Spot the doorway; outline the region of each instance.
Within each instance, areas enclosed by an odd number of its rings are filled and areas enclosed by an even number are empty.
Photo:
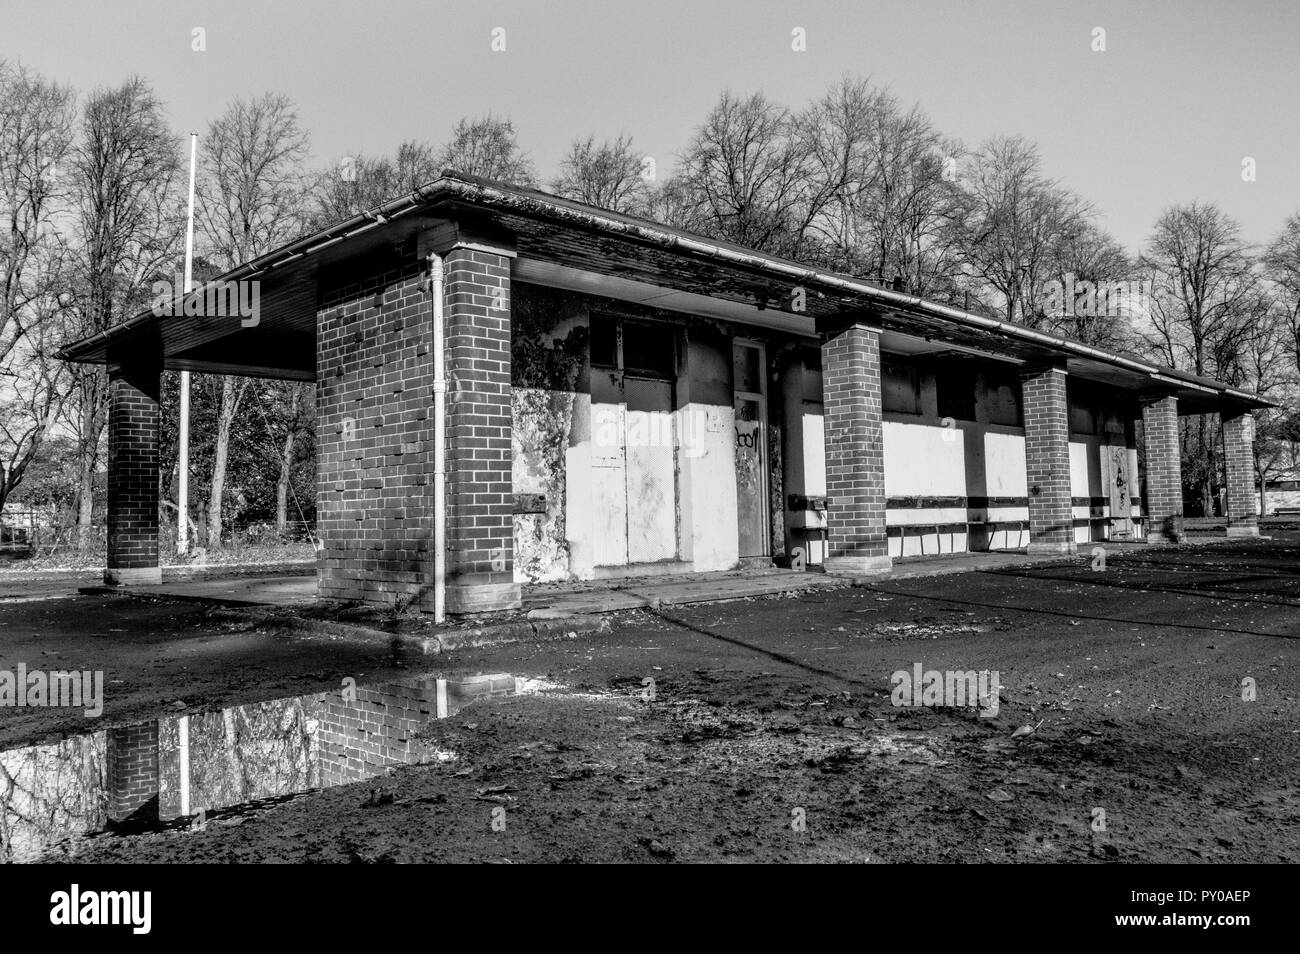
[[[596,566],[612,567],[673,561],[678,557],[674,414],[676,369],[676,336],[673,327],[596,314],[591,325],[591,389],[593,444],[591,505],[596,518],[594,556]]]

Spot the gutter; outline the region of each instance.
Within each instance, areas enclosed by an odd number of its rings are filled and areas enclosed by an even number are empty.
[[[213,281],[233,281],[262,274],[383,225],[418,208],[430,207],[439,199],[459,200],[531,217],[554,220],[596,232],[612,234],[657,247],[684,252],[756,271],[783,275],[802,284],[814,285],[872,299],[894,308],[908,310],[1139,372],[1157,381],[1163,381],[1268,407],[1269,403],[1252,394],[1229,386],[1215,387],[1180,377],[1171,369],[1112,353],[1080,342],[974,314],[836,274],[818,271],[795,263],[608,214],[531,190],[517,189],[447,170],[437,179],[387,203],[233,269]],[[132,331],[155,316],[147,312],[59,350],[55,357],[72,361],[71,353]]]
[[[680,250],[760,271],[777,272],[805,284],[821,286],[875,299],[894,307],[923,313],[961,324],[1028,341],[1139,372],[1156,379],[1216,394],[1226,395],[1253,402],[1262,401],[1254,394],[1229,387],[1217,388],[1169,376],[1172,370],[1106,351],[1066,338],[1043,333],[1023,326],[981,316],[835,274],[822,272],[779,259],[629,222],[575,209],[565,208],[560,217],[571,219],[596,231],[611,232],[665,248]],[[524,212],[530,202],[534,205],[533,215],[546,216],[555,210],[554,206],[539,200],[522,197],[495,186],[481,185],[465,188],[469,184],[451,180],[452,188],[466,198],[478,198],[515,212]]]

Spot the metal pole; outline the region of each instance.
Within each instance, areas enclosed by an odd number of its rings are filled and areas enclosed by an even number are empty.
[[[189,421],[190,411],[190,372],[182,371],[180,376],[178,466],[177,553],[183,556],[187,554],[189,545],[188,506]],[[193,243],[197,134],[192,132],[185,259],[184,292],[187,296],[193,287]]]

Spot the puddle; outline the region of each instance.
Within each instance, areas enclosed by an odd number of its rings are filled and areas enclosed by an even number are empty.
[[[56,842],[117,827],[156,828],[204,813],[267,799],[362,781],[384,774],[394,766],[454,761],[456,755],[421,738],[421,729],[432,720],[446,718],[478,698],[535,693],[561,688],[545,681],[506,674],[431,675],[210,711],[183,714],[102,730],[50,743],[0,752],[0,861],[31,861]]]

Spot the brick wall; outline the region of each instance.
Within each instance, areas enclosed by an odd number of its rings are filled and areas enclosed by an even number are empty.
[[[355,701],[344,701],[341,692],[327,694],[318,734],[321,785],[328,786],[358,781],[380,775],[391,766],[435,760],[439,752],[419,737],[422,729],[433,720],[451,715],[473,699],[514,694],[518,683],[514,675],[494,674],[449,680],[426,677],[404,683],[392,683],[370,688],[357,688]]]
[[[106,763],[107,817],[113,825],[147,824],[158,821],[159,770],[158,749],[158,721],[151,721],[107,730]]]
[[[1254,417],[1249,411],[1234,415],[1224,415],[1222,419],[1227,499],[1228,536],[1258,536],[1257,498],[1255,490],[1254,429]]]
[[[1067,394],[1067,374],[1062,368],[1026,369],[1021,375],[1030,530],[1029,553],[1073,553],[1076,549],[1073,526],[1071,476],[1069,444],[1069,408]]]
[[[461,613],[518,607],[521,593],[513,578],[513,507],[512,460],[510,260],[504,255],[460,246],[445,254],[445,288],[446,358],[448,377],[446,448],[448,524],[448,611]]]
[[[1177,400],[1175,396],[1142,398],[1142,407],[1146,477],[1146,491],[1144,495],[1148,519],[1147,542],[1169,541],[1176,542],[1183,539],[1183,506]]]
[[[841,572],[879,572],[891,566],[886,535],[879,332],[858,323],[823,340],[822,355],[824,417],[829,544],[826,569]]]
[[[160,583],[158,526],[160,364],[153,361],[134,361],[111,368],[109,378],[107,508],[108,512],[108,548],[105,581],[109,583]]]
[[[413,254],[400,267],[332,291],[323,297],[318,318],[318,528],[322,546],[318,591],[322,597],[388,603],[403,601],[432,610],[434,576],[432,299],[425,289],[427,262]],[[518,607],[521,595],[513,579],[509,258],[461,246],[445,254],[444,321],[446,376],[446,478],[447,611],[461,613]]]
[[[318,316],[317,350],[318,531],[323,545],[318,576],[321,597],[379,602],[417,601],[432,588],[432,433],[431,302],[420,286],[424,274],[414,254],[402,267],[328,293]]]

